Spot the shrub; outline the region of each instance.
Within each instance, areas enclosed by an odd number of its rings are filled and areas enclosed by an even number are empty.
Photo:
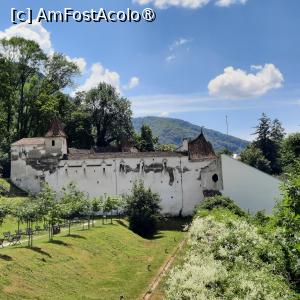
[[[226,208],[231,211],[235,214],[239,216],[245,216],[247,215],[245,211],[244,211],[237,205],[236,205],[234,201],[227,197],[223,196],[213,196],[215,197],[211,197],[205,198],[205,199],[200,205],[198,208],[212,210],[216,208]]]
[[[254,217],[254,222],[258,224],[259,225],[266,226],[270,219],[270,217],[266,215],[265,210],[261,210],[257,212]]]
[[[128,216],[129,222],[129,226],[132,231],[144,237],[149,237],[154,235],[157,231],[157,217],[159,213],[160,209],[159,203],[160,201],[158,194],[152,192],[149,187],[147,190],[144,186],[143,182],[139,182],[134,184],[131,195],[126,198],[127,202],[126,211]]]
[[[209,216],[202,218],[196,218],[191,227],[188,238],[188,250],[182,263],[171,270],[166,283],[166,299],[170,300],[215,299],[243,299],[247,300],[266,299],[297,299],[288,282],[284,254],[281,248],[276,242],[276,235],[265,238],[259,234],[256,227],[252,225],[245,219],[230,219],[224,218],[222,222],[216,221],[214,217]]]

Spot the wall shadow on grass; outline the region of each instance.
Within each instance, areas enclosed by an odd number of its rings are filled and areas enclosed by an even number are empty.
[[[164,217],[160,217],[158,221],[158,230],[163,231],[183,231],[184,226],[191,223],[192,221],[192,217],[172,217],[168,218]]]

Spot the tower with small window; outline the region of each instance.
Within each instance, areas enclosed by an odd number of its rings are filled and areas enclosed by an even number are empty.
[[[67,155],[67,137],[63,129],[62,125],[60,121],[57,117],[55,117],[52,122],[51,126],[48,132],[46,133],[45,138],[45,146],[47,153],[57,156],[57,155],[62,157],[66,155]]]

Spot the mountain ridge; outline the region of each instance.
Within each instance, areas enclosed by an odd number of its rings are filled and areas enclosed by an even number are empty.
[[[202,127],[180,119],[164,117],[146,116],[148,117],[143,117],[133,118],[133,125],[135,130],[139,131],[142,125],[145,124],[150,126],[152,130],[154,135],[159,137],[159,143],[164,144],[170,144],[181,145],[183,138],[196,138],[200,133],[202,128],[204,134],[207,140],[211,142],[216,152],[225,148],[235,153],[240,153],[249,143],[249,142],[239,138],[229,135],[220,132],[215,130]]]

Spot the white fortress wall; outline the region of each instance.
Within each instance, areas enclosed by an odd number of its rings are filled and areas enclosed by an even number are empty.
[[[60,161],[59,166],[53,174],[47,173],[45,180],[57,191],[71,182],[75,183],[81,191],[87,192],[90,198],[107,195],[116,196],[120,196],[131,192],[132,186],[135,181],[142,180],[146,187],[150,187],[152,191],[158,193],[161,198],[161,202],[162,212],[173,215],[189,215],[193,213],[195,206],[199,204],[203,199],[203,189],[221,189],[221,170],[217,170],[214,165],[210,172],[204,171],[208,165],[216,163],[211,161],[195,162],[190,162],[187,157],[154,157],[134,158],[129,158],[91,159],[83,160],[64,160]],[[220,179],[218,183],[213,182],[212,177],[213,173],[217,173]]]
[[[223,184],[224,187],[223,194],[233,199],[238,205],[244,209],[254,213],[260,210],[266,210],[266,212],[271,213],[276,202],[282,198],[280,188],[281,181],[270,175],[234,159],[226,155],[222,155],[222,162]]]
[[[35,151],[38,155],[46,153],[45,152],[43,145],[39,146],[27,145],[25,146],[16,146],[12,147],[11,154],[11,179],[14,184],[21,189],[29,193],[34,194],[40,192],[40,176],[39,178],[40,172],[36,169],[32,168],[29,164],[26,163],[26,157],[28,152]]]
[[[67,148],[66,136],[58,120],[54,119],[51,127],[44,137],[30,138],[24,138],[11,144],[11,180],[15,185],[31,194],[36,194],[41,190],[42,184],[46,181],[57,193],[73,181],[80,190],[87,193],[90,198],[104,196],[120,196],[130,193],[135,182],[140,180],[154,192],[158,193],[161,199],[162,213],[174,215],[191,215],[196,205],[200,204],[205,195],[209,195],[222,190],[222,173],[220,160],[216,157],[211,144],[207,142],[202,132],[196,139],[186,143],[187,151],[181,153],[175,152],[141,152],[129,151],[105,153],[94,150],[71,149]]]

